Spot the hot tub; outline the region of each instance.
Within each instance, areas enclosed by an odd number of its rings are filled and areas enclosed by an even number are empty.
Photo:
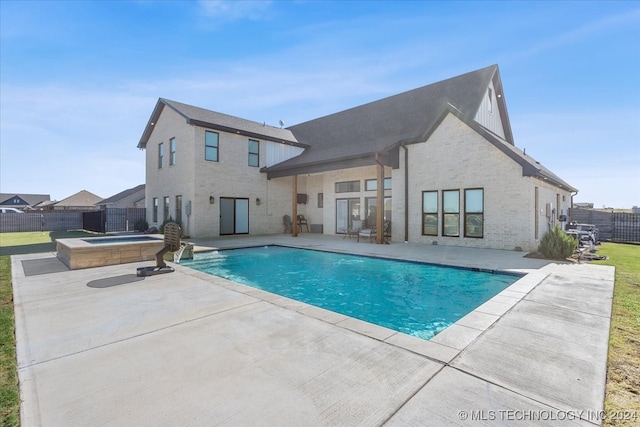
[[[122,236],[87,238],[57,239],[57,257],[71,269],[79,269],[143,261],[155,261],[155,255],[164,247],[164,237],[160,235],[137,235],[133,236]]]

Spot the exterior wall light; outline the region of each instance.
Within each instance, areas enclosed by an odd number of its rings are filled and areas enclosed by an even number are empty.
[[[260,198],[256,198],[256,205],[261,205],[261,200]]]
[[[215,202],[215,198],[214,196],[210,196],[209,198],[209,202],[210,204],[214,204]]]

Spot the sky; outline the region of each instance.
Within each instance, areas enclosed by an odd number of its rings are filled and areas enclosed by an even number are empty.
[[[510,1],[243,1],[56,1],[0,0],[0,193],[50,194],[52,200],[61,200],[83,189],[105,198],[145,182],[144,152],[136,147],[159,96],[273,126],[283,120],[286,127],[498,63],[516,145],[578,190],[574,202],[592,202],[597,207],[629,208],[640,205],[640,1]]]

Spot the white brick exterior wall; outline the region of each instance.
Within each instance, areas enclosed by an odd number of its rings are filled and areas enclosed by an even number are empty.
[[[408,241],[422,243],[513,250],[517,248],[527,251],[535,250],[541,238],[561,213],[566,214],[571,201],[571,194],[535,178],[522,176],[522,167],[450,113],[426,142],[407,146],[409,175],[408,192]],[[205,128],[185,124],[185,119],[170,108],[164,108],[148,141],[146,151],[146,200],[149,226],[159,226],[163,221],[162,198],[170,196],[170,215],[175,218],[176,195],[182,195],[183,205],[192,202],[192,215],[187,216],[186,206],[182,208],[185,232],[193,237],[204,238],[220,236],[220,198],[249,198],[249,234],[270,234],[284,232],[282,217],[292,213],[292,177],[268,179],[259,169],[266,165],[266,141],[260,141],[260,167],[248,167],[248,137],[219,131],[219,162],[205,160]],[[309,224],[322,224],[324,234],[334,234],[336,230],[336,198],[359,198],[361,205],[360,217],[365,218],[366,198],[376,196],[376,191],[365,191],[365,179],[376,179],[376,166],[370,166],[298,176],[298,193],[308,194],[307,205],[297,204],[298,213],[306,216]],[[484,238],[422,236],[422,192],[437,190],[442,204],[442,190],[460,189],[460,233],[464,233],[464,188],[484,188]],[[392,177],[392,190],[385,190],[385,196],[392,196],[392,241],[399,242],[405,240],[405,149],[399,148],[399,169],[385,168],[385,177]],[[361,191],[352,193],[335,193],[335,182],[360,180]],[[169,141],[173,136],[177,142],[176,165],[169,166],[170,150]],[[164,166],[158,169],[158,145],[165,143]],[[153,197],[159,200],[157,223],[152,221]],[[551,203],[556,213],[551,219],[546,216],[546,203]],[[323,193],[323,208],[318,208],[318,193]],[[538,190],[538,210],[536,215],[535,194],[536,186]],[[440,208],[439,229],[441,235],[442,213]],[[538,233],[536,237],[536,220],[538,224]],[[216,200],[211,205],[210,196]]]

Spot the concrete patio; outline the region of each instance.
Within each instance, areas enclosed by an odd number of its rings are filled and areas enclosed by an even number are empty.
[[[198,249],[278,244],[494,270],[516,271],[529,274],[431,340],[426,341],[177,265],[175,273],[143,278],[135,277],[136,268],[149,262],[68,271],[53,254],[12,256],[12,263],[22,425],[118,425],[483,425],[506,424],[529,425],[600,425],[603,406],[614,269],[605,266],[558,264],[524,257],[524,253],[408,244],[375,245],[337,237],[304,235],[297,238],[279,236],[233,238],[196,243]]]

